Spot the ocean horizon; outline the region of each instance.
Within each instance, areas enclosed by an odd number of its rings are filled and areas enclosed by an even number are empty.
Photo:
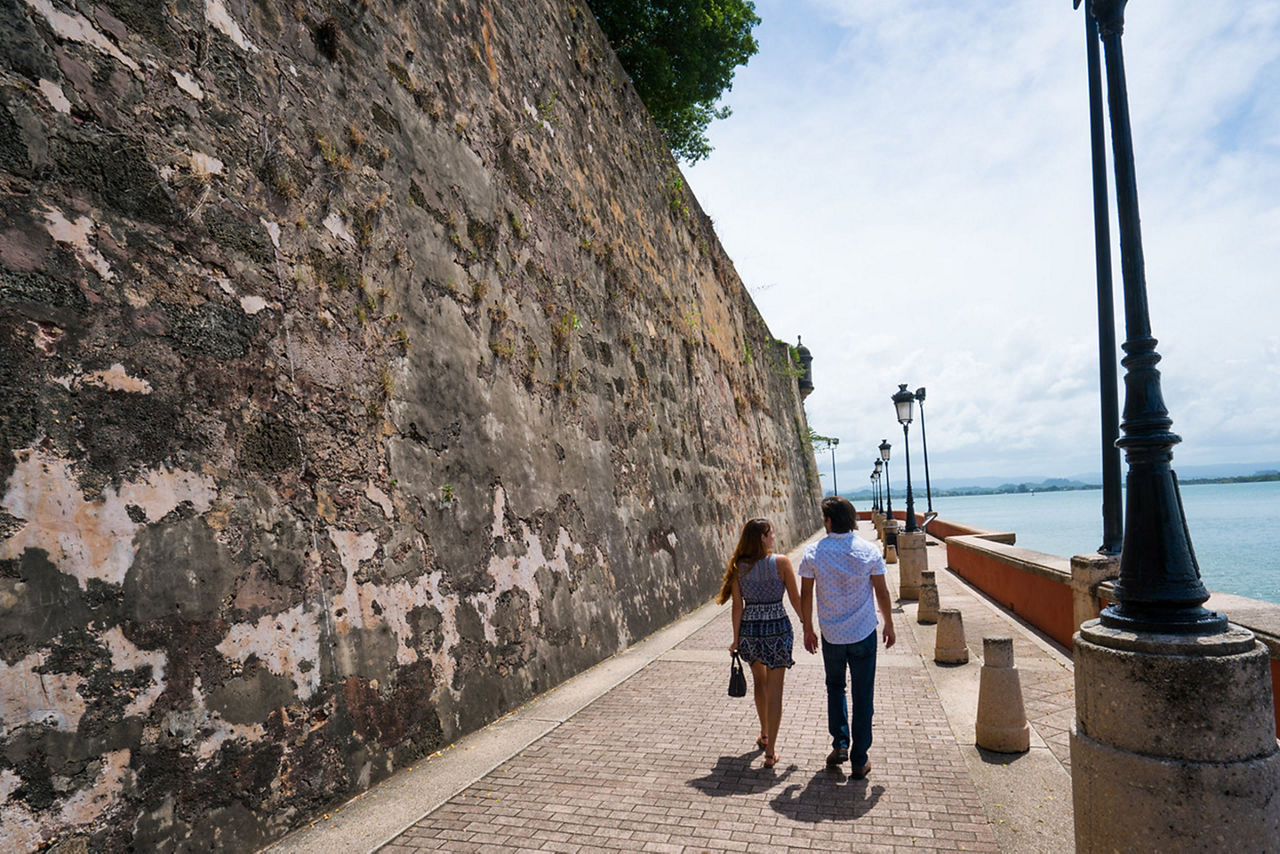
[[[1212,484],[1181,484],[1180,492],[1192,543],[1205,586],[1210,590],[1280,604],[1280,482]],[[935,497],[932,506],[941,518],[982,528],[1016,533],[1018,546],[1063,557],[1096,552],[1102,541],[1101,489],[1057,492]],[[916,511],[921,514],[927,505],[922,496],[916,495]],[[905,506],[905,496],[893,495],[895,510]]]

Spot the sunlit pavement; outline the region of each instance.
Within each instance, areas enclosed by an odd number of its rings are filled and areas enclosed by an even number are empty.
[[[1073,850],[1067,733],[1075,710],[1070,659],[1063,651],[1030,632],[945,570],[945,547],[930,538],[926,552],[937,577],[942,607],[962,610],[971,663],[947,668],[933,664],[934,627],[915,623],[916,602],[897,602],[898,645],[879,651],[871,774],[863,781],[826,767],[825,693],[820,655],[808,655],[797,642],[796,665],[788,674],[777,767],[764,769],[751,698],[727,698],[729,606],[708,605],[493,725],[393,778],[273,847],[271,852],[530,852],[951,851],[1063,852]],[[979,751],[973,744],[983,636],[1012,636],[1033,744],[1027,754],[1007,755]],[[889,566],[889,590],[897,592],[896,566]],[[859,533],[871,538],[870,524],[863,521]]]

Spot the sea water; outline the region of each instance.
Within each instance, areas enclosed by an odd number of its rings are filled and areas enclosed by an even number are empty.
[[[1193,484],[1179,486],[1189,531],[1203,580],[1208,589],[1280,604],[1280,481],[1232,484]],[[1016,532],[1018,546],[1064,557],[1095,552],[1102,542],[1101,489],[1063,492],[946,497],[934,497],[933,508],[942,518],[991,530]],[[924,502],[916,501],[917,512],[924,510]]]

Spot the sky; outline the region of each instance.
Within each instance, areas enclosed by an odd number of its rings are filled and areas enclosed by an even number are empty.
[[[1066,477],[1101,472],[1100,379],[1084,18],[1069,0],[756,0],[758,51],[721,99],[734,113],[710,127],[711,157],[683,171],[774,336],[811,349],[815,390],[805,403],[809,424],[819,434],[837,437],[836,468],[842,491],[866,487],[879,442],[887,437],[900,464],[903,436],[890,399],[900,383],[926,388],[925,415],[931,477]],[[1215,3],[1143,0],[1128,5],[1123,43],[1133,132],[1151,327],[1158,341],[1164,398],[1182,443],[1174,447],[1174,467],[1280,461],[1280,20],[1280,0]],[[1113,182],[1110,190],[1117,345],[1124,341],[1124,316]],[[913,479],[922,478],[919,412],[911,429]],[[829,489],[830,453],[818,454]]]

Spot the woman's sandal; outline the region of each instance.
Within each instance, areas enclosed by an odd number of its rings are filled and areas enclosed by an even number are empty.
[[[762,750],[767,750],[767,736],[760,736],[755,742],[757,747]]]
[[[767,768],[771,768],[775,766],[779,758],[778,754],[774,753],[767,753],[764,758],[763,767]]]

